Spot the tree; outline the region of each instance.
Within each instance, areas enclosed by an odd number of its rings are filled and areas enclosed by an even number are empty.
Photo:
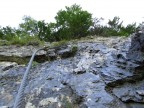
[[[56,20],[57,37],[58,38],[61,40],[61,39],[76,38],[82,37],[87,35],[88,34],[88,30],[89,28],[92,24],[92,15],[86,11],[82,10],[82,8],[78,5],[75,4],[70,7],[66,7],[68,6],[64,7],[67,9],[63,10],[60,10],[57,14],[55,18]]]
[[[109,19],[108,24],[110,27],[111,28],[117,31],[119,31],[122,26],[123,20],[122,22],[118,21],[120,20],[120,18],[116,16],[112,19],[114,20],[110,20]]]
[[[121,30],[123,21],[121,22],[120,23],[120,18],[116,16],[112,19],[114,20],[109,20],[108,23],[109,27],[108,34],[114,36],[118,36],[120,31]]]
[[[37,26],[36,28],[38,33],[37,34],[39,38],[39,39],[44,40],[45,36],[46,38],[47,32],[47,24],[43,21],[38,21]]]
[[[131,23],[133,24],[129,24],[125,27],[122,27],[121,30],[120,35],[127,36],[128,36],[133,33],[135,32],[137,27],[136,28],[136,23]]]
[[[15,29],[9,26],[4,27],[2,28],[2,32],[3,36],[2,39],[7,40],[12,40],[10,39],[14,38],[15,34],[16,36],[15,32]]]
[[[55,24],[53,23],[48,23],[50,24],[43,22],[45,21],[38,21],[37,27],[38,35],[38,36],[40,40],[49,41],[54,41],[55,39],[53,35],[52,34],[54,27]]]
[[[37,21],[29,16],[24,16],[23,19],[24,22],[20,24],[19,23],[19,27],[20,31],[21,31],[26,34],[30,36],[33,36],[38,34],[37,27]]]
[[[44,20],[40,21],[38,21],[34,19],[29,16],[24,16],[23,18],[24,22],[20,24],[19,23],[19,28],[17,32],[20,33],[21,36],[37,36],[40,40],[49,41],[53,41],[54,39],[52,36],[51,31],[52,33],[52,23],[48,24],[47,22],[46,24]]]
[[[0,27],[0,39],[3,39],[4,34],[3,33],[1,26]]]
[[[93,21],[92,28],[91,26],[90,31],[91,35],[103,35],[104,31],[105,31],[104,26],[100,24],[102,20],[103,22],[104,18],[100,17],[102,18],[94,18]]]

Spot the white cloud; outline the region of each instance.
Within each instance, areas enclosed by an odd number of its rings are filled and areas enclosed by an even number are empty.
[[[83,9],[88,11],[93,14],[93,17],[102,17],[106,19],[111,19],[115,16],[119,16],[125,23],[131,23],[136,21],[139,22],[140,22],[144,19],[141,17],[144,17],[143,12],[144,14],[143,4],[143,0],[64,0],[66,1],[58,0],[1,0],[0,13],[1,14],[0,21],[0,25],[4,26],[8,25],[13,26],[18,26],[18,24],[22,21],[22,17],[25,15],[29,15],[32,17],[37,20],[46,20],[47,22],[54,21],[54,17],[55,17],[57,12],[61,9],[64,9],[65,6],[69,6],[75,3],[80,5]]]

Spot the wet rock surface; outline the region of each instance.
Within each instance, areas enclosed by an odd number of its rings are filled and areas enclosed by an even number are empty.
[[[130,53],[129,52],[129,48],[131,45],[131,40],[127,38],[109,38],[101,40],[94,42],[77,42],[75,45],[79,48],[75,56],[71,56],[68,58],[62,59],[60,55],[55,61],[48,61],[40,64],[32,68],[28,78],[27,85],[25,89],[25,102],[24,104],[25,108],[87,108],[140,108],[144,107],[144,98],[143,94],[144,88],[144,81],[143,66],[135,61],[128,58],[126,54]],[[16,97],[21,80],[27,66],[20,66],[18,65],[14,67],[7,70],[7,69],[0,73],[0,107],[8,107],[12,108]],[[55,49],[51,49],[48,54],[54,57],[61,54],[69,55],[69,49],[64,48],[58,51]]]

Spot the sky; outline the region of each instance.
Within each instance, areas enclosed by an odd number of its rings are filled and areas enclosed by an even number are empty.
[[[106,20],[104,20],[105,24],[108,20],[109,19],[113,19],[114,16],[119,16],[122,22],[123,20],[125,25],[128,24],[136,22],[139,23],[143,21],[144,21],[144,7],[143,9],[144,0],[0,0],[0,26],[4,27],[5,26],[18,27],[18,23],[19,25],[22,21],[22,17],[25,15],[30,16],[35,19],[38,20],[45,20],[45,22],[54,22],[55,20],[54,18],[59,10],[64,9],[65,9],[65,6],[70,6],[76,3],[77,4],[81,6],[83,10],[86,10],[91,13],[93,18],[98,18],[102,17]]]

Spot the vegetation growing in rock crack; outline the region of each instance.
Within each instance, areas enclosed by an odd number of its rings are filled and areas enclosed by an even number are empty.
[[[67,44],[69,42],[66,40],[62,40],[57,42],[52,43],[52,46],[55,47],[61,46]]]
[[[76,46],[72,46],[72,52],[71,50],[73,56],[74,55],[75,55],[78,49],[78,47]]]
[[[75,104],[77,103],[71,102],[65,95],[62,101],[62,108],[77,108],[79,107]]]

